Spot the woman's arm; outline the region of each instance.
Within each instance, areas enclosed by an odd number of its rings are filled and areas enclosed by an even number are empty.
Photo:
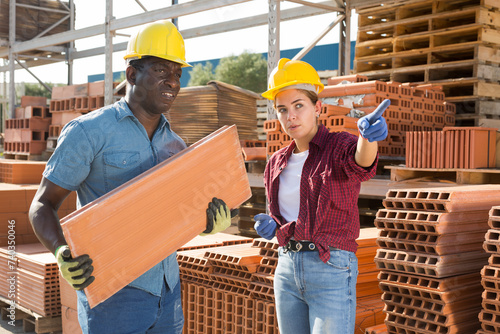
[[[355,156],[355,160],[358,165],[362,167],[368,167],[372,165],[375,160],[377,156],[378,149],[378,145],[376,141],[370,142],[366,139],[359,135]]]

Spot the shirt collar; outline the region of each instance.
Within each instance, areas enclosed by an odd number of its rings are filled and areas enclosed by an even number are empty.
[[[318,130],[314,137],[313,138],[310,143],[312,143],[318,146],[320,148],[318,149],[323,149],[325,147],[327,138],[329,133],[329,131],[323,124],[319,124],[321,125],[318,125]]]
[[[133,114],[124,98],[122,98],[115,104],[116,106],[116,117],[117,121],[120,121],[127,117],[131,117],[136,119],[135,115]],[[167,126],[168,130],[171,130],[170,125],[167,119],[164,114],[162,114],[160,120],[160,122],[158,126],[158,129],[163,129],[163,127]]]

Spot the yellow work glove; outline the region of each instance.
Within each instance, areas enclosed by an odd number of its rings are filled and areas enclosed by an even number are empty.
[[[64,279],[76,290],[81,290],[85,288],[94,281],[95,277],[91,275],[93,271],[92,261],[88,255],[82,255],[75,258],[72,258],[70,250],[68,245],[58,246],[56,250],[55,255],[60,272]]]
[[[227,229],[231,224],[231,218],[238,214],[238,210],[230,210],[223,200],[215,198],[213,198],[211,202],[209,202],[207,210],[207,226],[206,230],[199,235],[204,236],[209,234],[213,234],[221,232]]]

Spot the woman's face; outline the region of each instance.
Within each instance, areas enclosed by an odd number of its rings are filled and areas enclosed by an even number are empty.
[[[314,104],[308,96],[301,91],[296,89],[290,89],[281,92],[276,95],[275,102],[277,114],[282,127],[289,136],[296,140],[310,142],[316,133],[317,131],[317,117],[319,116],[321,108],[321,103],[319,100]]]

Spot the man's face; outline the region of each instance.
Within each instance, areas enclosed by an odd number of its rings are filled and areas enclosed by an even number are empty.
[[[148,112],[152,114],[159,114],[168,111],[172,105],[180,89],[180,80],[182,73],[181,65],[161,58],[153,57],[149,57],[143,61],[143,66],[136,70],[136,78],[134,90],[134,97],[139,101],[141,106]]]

